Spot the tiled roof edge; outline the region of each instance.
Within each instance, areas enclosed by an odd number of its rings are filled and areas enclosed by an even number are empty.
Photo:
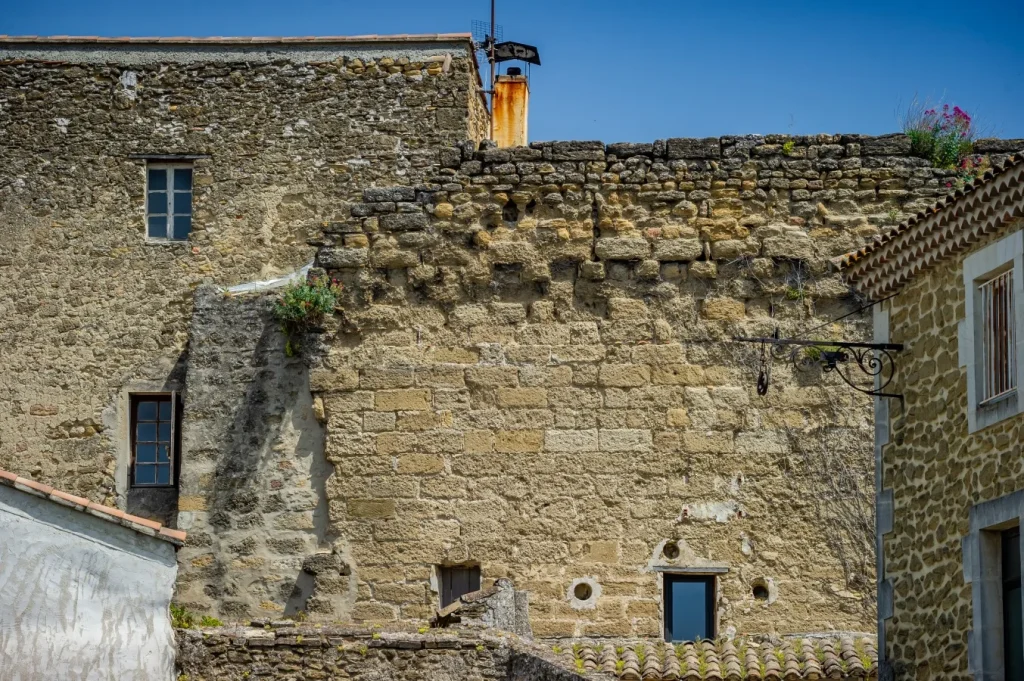
[[[0,468],[0,484],[46,499],[50,501],[122,526],[142,534],[166,541],[177,546],[182,546],[186,538],[186,532],[165,527],[157,522],[126,513],[122,510],[98,504],[87,499],[70,494],[41,483],[20,476]]]
[[[187,36],[163,37],[156,36],[144,37],[134,37],[76,36],[58,35],[46,36],[26,35],[20,36],[0,35],[0,44],[86,44],[117,45],[130,44],[141,45],[150,44],[167,45],[294,45],[349,43],[440,42],[472,42],[472,33],[437,33],[435,34],[397,34],[387,35],[373,34],[349,36],[232,36],[191,37]]]
[[[917,213],[873,240],[872,242],[852,252],[833,258],[832,262],[840,270],[850,270],[856,266],[856,273],[850,272],[858,280],[868,271],[875,267],[884,267],[889,261],[884,260],[878,263],[872,262],[882,248],[907,233],[927,219],[934,216],[940,220],[944,219],[942,213],[966,197],[974,193],[1024,162],[1024,151],[1019,151],[1007,157],[1002,163],[987,170],[962,188],[949,193],[926,209]],[[894,248],[898,248],[900,244],[894,244]]]

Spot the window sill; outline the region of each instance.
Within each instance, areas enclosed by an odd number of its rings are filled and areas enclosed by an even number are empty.
[[[1017,393],[1017,389],[1015,388],[996,396],[987,399],[978,403],[977,409],[982,410],[994,407],[1012,398],[1016,397]]]
[[[161,246],[186,246],[192,244],[189,239],[174,240],[166,239],[153,239],[147,238],[143,241],[146,245]]]

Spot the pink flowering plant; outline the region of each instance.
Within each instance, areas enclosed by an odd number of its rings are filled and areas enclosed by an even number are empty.
[[[904,123],[904,131],[911,141],[911,153],[932,162],[934,166],[950,169],[957,169],[971,153],[976,132],[970,115],[959,107],[946,104],[939,108],[920,109],[912,108]]]

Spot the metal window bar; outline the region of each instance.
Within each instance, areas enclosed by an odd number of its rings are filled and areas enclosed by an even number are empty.
[[[983,313],[983,336],[984,362],[982,404],[994,401],[1014,391],[1016,387],[1015,326],[1013,300],[1013,270],[1011,269],[992,278],[979,286]]]

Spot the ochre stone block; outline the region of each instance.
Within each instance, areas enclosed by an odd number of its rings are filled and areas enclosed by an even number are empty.
[[[207,500],[206,496],[179,496],[178,501],[178,511],[207,511]]]
[[[499,388],[497,394],[497,402],[499,407],[510,408],[533,408],[538,407],[542,408],[548,406],[547,395],[547,391],[542,388]]]
[[[495,451],[501,453],[537,452],[541,450],[544,440],[544,432],[533,430],[516,430],[514,431],[500,431],[496,433],[495,444]]]
[[[429,409],[431,393],[429,389],[408,389],[404,390],[382,390],[374,393],[374,410],[379,411],[401,411],[424,410]]]
[[[604,386],[619,387],[633,387],[645,385],[651,381],[651,368],[646,365],[630,364],[617,365],[613,364],[605,364],[600,367],[599,376],[599,384]]]
[[[651,372],[651,382],[658,385],[674,385],[693,386],[706,384],[707,380],[704,368],[696,365],[678,364],[653,365]]]
[[[429,475],[443,472],[445,467],[444,459],[442,456],[434,454],[407,454],[398,457],[398,473],[412,475]]]
[[[388,499],[350,499],[347,504],[347,512],[349,517],[371,519],[395,517],[395,501]]]
[[[721,320],[725,321],[745,319],[746,313],[744,302],[735,299],[720,297],[706,299],[702,309],[702,313],[705,318],[711,320]]]

